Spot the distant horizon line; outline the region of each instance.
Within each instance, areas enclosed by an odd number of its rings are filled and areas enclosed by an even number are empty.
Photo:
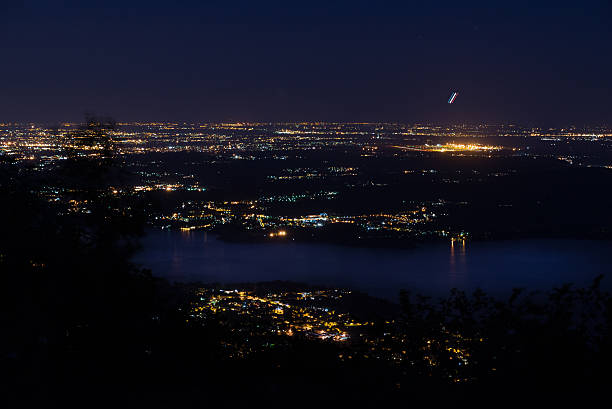
[[[457,127],[480,127],[478,126],[514,127],[544,129],[549,128],[553,129],[574,128],[607,128],[612,127],[612,125],[599,123],[600,124],[542,125],[524,124],[516,122],[471,122],[457,123],[427,122],[375,121],[307,121],[302,120],[298,121],[239,121],[225,120],[215,121],[211,120],[195,121],[157,120],[143,121],[117,121],[115,125],[122,126],[154,125],[158,124],[171,125],[379,125],[412,126]],[[61,126],[71,126],[83,124],[85,121],[0,121],[0,127],[34,125],[50,127]],[[103,116],[93,115],[97,118],[102,118],[115,119],[111,116]]]

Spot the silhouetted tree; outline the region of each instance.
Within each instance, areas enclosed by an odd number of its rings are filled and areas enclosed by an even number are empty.
[[[111,355],[134,348],[141,349],[146,337],[146,331],[152,312],[153,282],[149,272],[136,270],[128,261],[144,222],[141,204],[128,197],[123,197],[108,190],[114,177],[119,174],[114,157],[112,138],[113,121],[88,117],[85,124],[76,131],[61,134],[62,144],[66,146],[66,159],[59,162],[55,168],[42,175],[10,160],[0,162],[0,211],[3,216],[3,233],[0,237],[0,259],[1,297],[0,326],[4,335],[0,341],[0,356],[9,356],[19,362],[45,366],[60,350],[86,350],[91,352],[90,357]]]
[[[609,379],[610,355],[610,318],[612,298],[608,292],[601,290],[601,275],[589,287],[576,289],[566,284],[547,293],[526,293],[521,289],[515,289],[507,301],[496,299],[479,290],[470,295],[454,289],[448,297],[436,302],[424,297],[415,297],[404,291],[400,296],[404,313],[402,330],[410,340],[413,359],[418,362],[419,355],[427,354],[428,362],[416,368],[421,372],[433,374],[442,379],[449,376],[462,378],[481,387],[478,393],[496,394],[509,388],[522,392],[514,396],[523,396],[527,393],[550,394],[551,400],[560,387],[566,392],[597,389],[601,392]],[[448,352],[449,348],[460,349],[467,357],[467,365]],[[435,366],[426,365],[431,360],[435,361]]]

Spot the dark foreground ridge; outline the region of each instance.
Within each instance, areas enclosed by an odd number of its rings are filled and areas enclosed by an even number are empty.
[[[282,282],[222,286],[172,285],[144,274],[132,279],[133,290],[140,289],[151,302],[145,309],[135,297],[112,321],[91,317],[63,328],[60,323],[47,321],[46,331],[55,330],[55,338],[23,321],[20,328],[19,344],[4,344],[2,359],[5,395],[20,407],[137,406],[149,407],[264,404],[281,407],[292,401],[292,406],[368,405],[387,402],[446,407],[481,406],[503,398],[505,403],[539,402],[578,403],[605,397],[610,363],[610,319],[611,295],[599,289],[599,279],[587,288],[562,287],[547,293],[527,294],[517,289],[508,300],[496,300],[479,291],[469,295],[456,290],[440,301],[401,293],[401,306],[342,289],[319,288]],[[140,306],[141,316],[132,314]]]

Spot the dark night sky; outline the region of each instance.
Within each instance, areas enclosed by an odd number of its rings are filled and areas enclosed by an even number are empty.
[[[541,125],[612,124],[612,1],[406,1],[298,1],[294,2],[220,1],[48,1],[0,0],[0,121],[58,121],[79,119],[85,111],[111,115],[120,121],[143,120],[210,121],[223,120],[432,121],[444,123],[473,122],[512,122]],[[454,105],[445,103],[454,89],[461,91]]]

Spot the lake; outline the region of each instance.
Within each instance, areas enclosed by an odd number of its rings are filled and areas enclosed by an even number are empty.
[[[492,294],[505,295],[514,287],[526,287],[530,289],[548,289],[569,282],[579,285],[588,285],[598,274],[607,274],[603,285],[610,287],[612,268],[610,261],[612,242],[583,240],[522,240],[481,242],[424,244],[414,249],[369,249],[327,244],[300,243],[289,241],[282,243],[230,243],[219,240],[213,235],[203,231],[182,231],[152,230],[142,240],[143,249],[133,257],[133,262],[152,270],[154,275],[173,281],[229,284],[239,282],[282,280],[355,289],[377,296],[395,300],[401,288],[432,295],[444,295],[453,287],[466,290],[472,290],[479,287]]]

